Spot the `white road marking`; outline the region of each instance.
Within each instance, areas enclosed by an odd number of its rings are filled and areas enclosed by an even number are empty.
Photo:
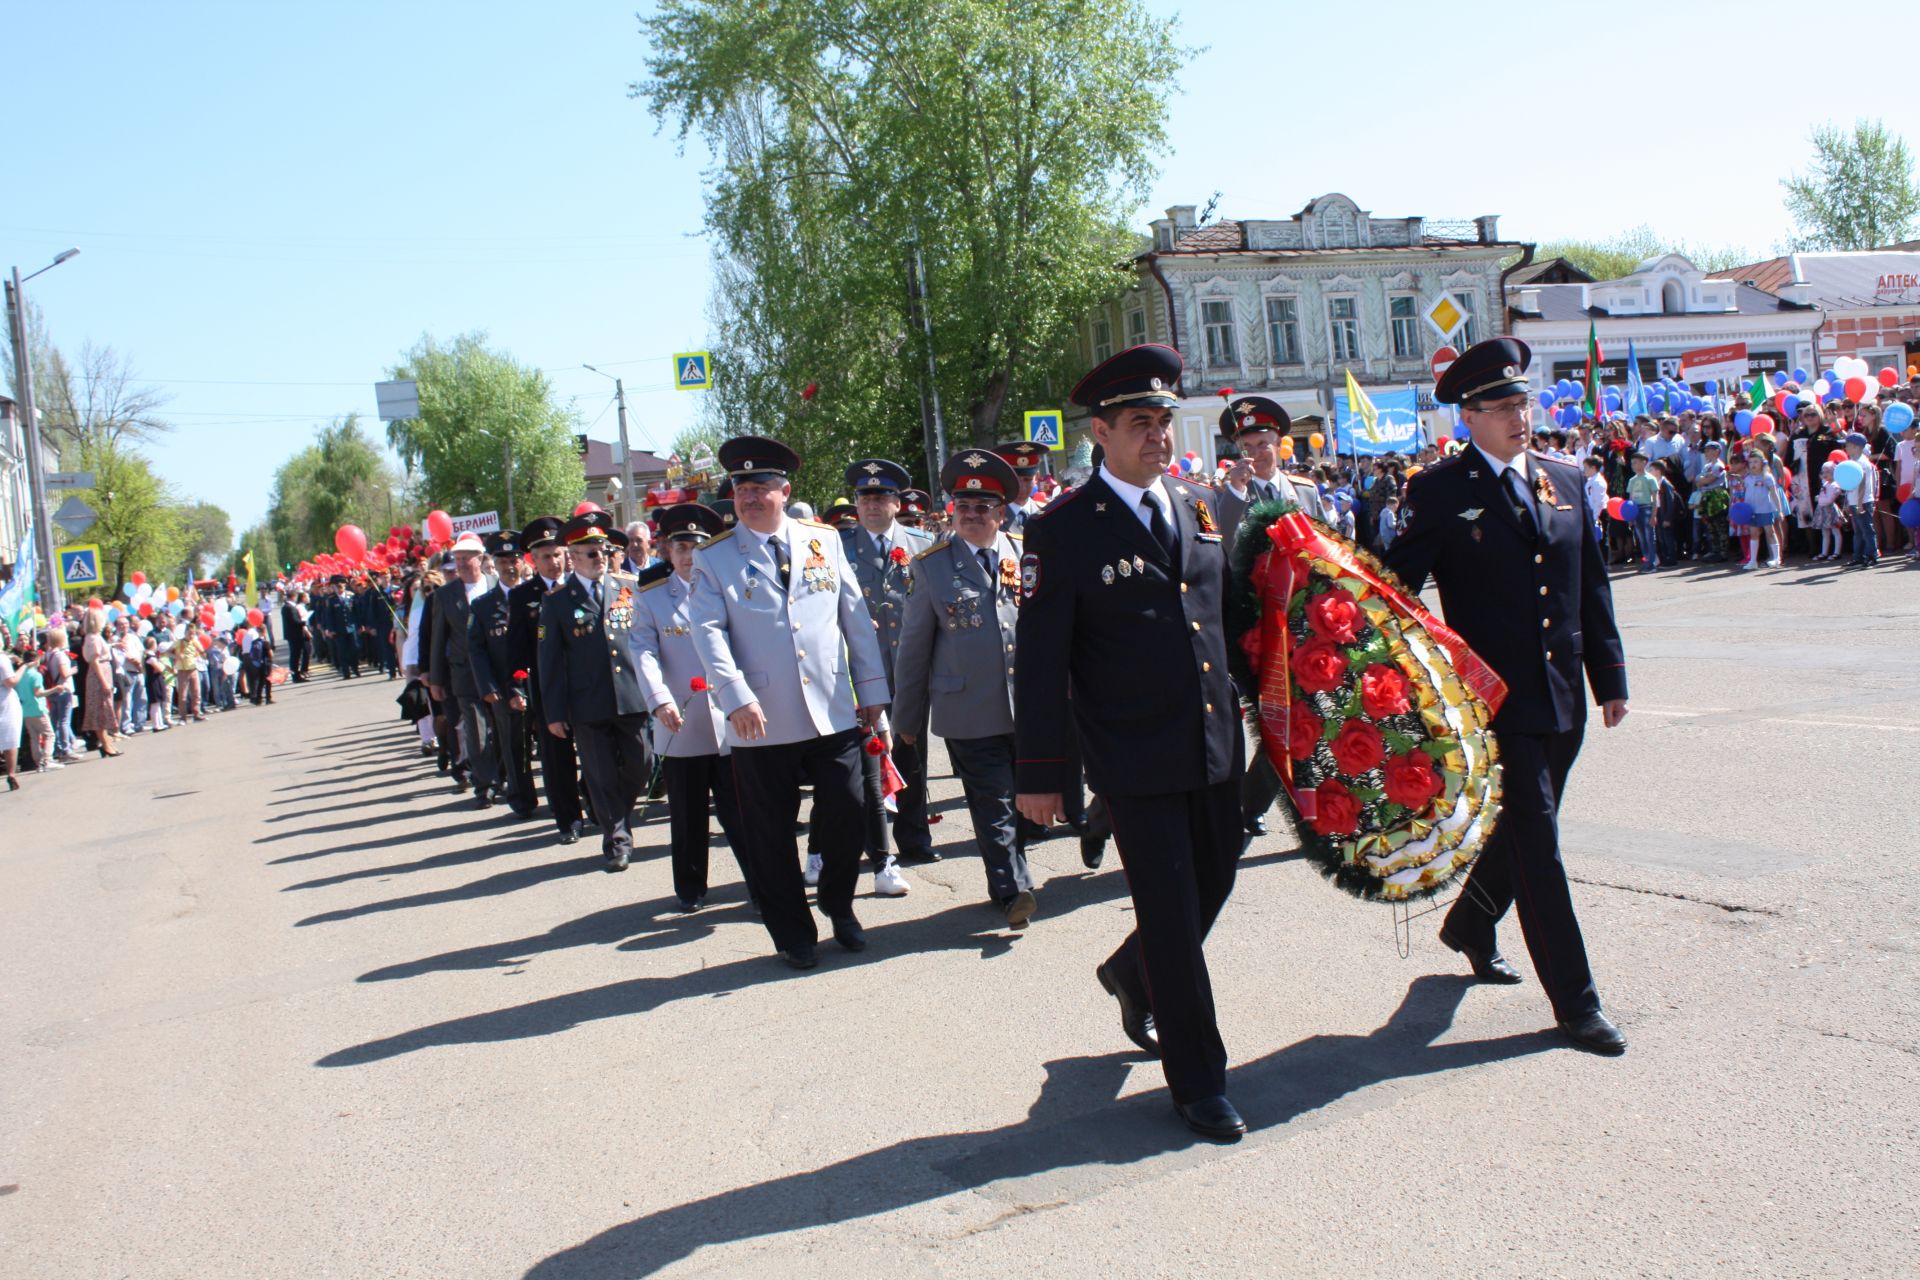
[[[1780,718],[1765,718],[1766,722],[1795,725],[1830,727],[1841,727],[1853,729],[1871,729],[1900,732],[1920,733],[1920,726],[1900,725],[1866,722]]]

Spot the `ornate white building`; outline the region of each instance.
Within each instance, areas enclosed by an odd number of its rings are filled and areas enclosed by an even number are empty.
[[[1349,368],[1368,390],[1416,390],[1424,407],[1431,408],[1431,355],[1444,342],[1422,317],[1428,304],[1445,294],[1467,317],[1450,342],[1458,349],[1502,330],[1502,269],[1520,262],[1527,245],[1499,240],[1494,215],[1456,222],[1374,217],[1342,194],[1324,194],[1291,218],[1197,222],[1195,206],[1174,206],[1151,224],[1151,241],[1135,258],[1136,282],[1121,298],[1088,318],[1083,332],[1084,353],[1089,366],[1130,345],[1156,341],[1177,347],[1187,359],[1183,404],[1175,413],[1181,448],[1214,462],[1221,388],[1268,395],[1288,409],[1303,453],[1308,433],[1325,429]],[[1431,433],[1447,431],[1451,416],[1425,414]],[[1085,429],[1084,416],[1068,427]]]

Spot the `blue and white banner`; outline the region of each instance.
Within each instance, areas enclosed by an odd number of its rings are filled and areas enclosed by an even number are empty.
[[[1366,389],[1365,394],[1377,410],[1376,429],[1371,438],[1364,422],[1351,410],[1345,390],[1336,390],[1333,397],[1337,421],[1336,446],[1341,455],[1381,455],[1392,453],[1411,455],[1426,443],[1418,415],[1417,392],[1410,387],[1399,389]]]
[[[38,561],[34,551],[33,532],[30,521],[19,545],[12,557],[15,568],[12,580],[0,592],[0,618],[13,624],[23,610],[34,599],[33,586]]]

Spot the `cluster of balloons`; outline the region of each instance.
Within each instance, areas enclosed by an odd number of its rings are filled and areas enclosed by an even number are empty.
[[[422,545],[411,527],[404,525],[391,526],[383,542],[373,543],[366,532],[357,525],[344,524],[335,531],[336,552],[322,554],[296,565],[295,577],[301,579],[330,576],[365,569],[384,570],[442,549],[453,540],[452,519],[444,510],[429,512],[425,522],[429,541]]]
[[[1631,523],[1638,519],[1640,512],[1639,504],[1621,497],[1613,497],[1608,500],[1606,509],[1609,516],[1620,522]]]

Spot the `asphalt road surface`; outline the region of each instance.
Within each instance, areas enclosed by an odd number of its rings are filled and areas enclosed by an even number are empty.
[[[858,901],[872,947],[797,975],[776,961],[719,846],[712,906],[691,918],[674,913],[661,818],[644,829],[632,871],[603,875],[593,843],[558,847],[548,826],[476,811],[422,760],[381,679],[287,688],[274,709],[242,709],[0,794],[0,924],[10,962],[0,1020],[0,1275],[8,1277],[851,1277],[1913,1275],[1920,1255],[1920,952],[1914,868],[1920,849],[1920,570],[1678,573],[1619,580],[1635,710],[1619,730],[1592,728],[1564,810],[1567,859],[1603,998],[1633,1044],[1619,1061],[1564,1048],[1536,985],[1475,987],[1421,917],[1401,958],[1389,908],[1343,897],[1298,858],[1284,820],[1252,847],[1209,949],[1247,1140],[1229,1149],[1195,1142],[1171,1113],[1157,1068],[1131,1049],[1091,972],[1130,921],[1117,859],[1088,875],[1067,838],[1036,846],[1041,914],[1023,935],[996,928],[956,784],[936,758],[941,864],[910,870],[910,897]],[[1508,921],[1506,953],[1531,975],[1516,921]]]

